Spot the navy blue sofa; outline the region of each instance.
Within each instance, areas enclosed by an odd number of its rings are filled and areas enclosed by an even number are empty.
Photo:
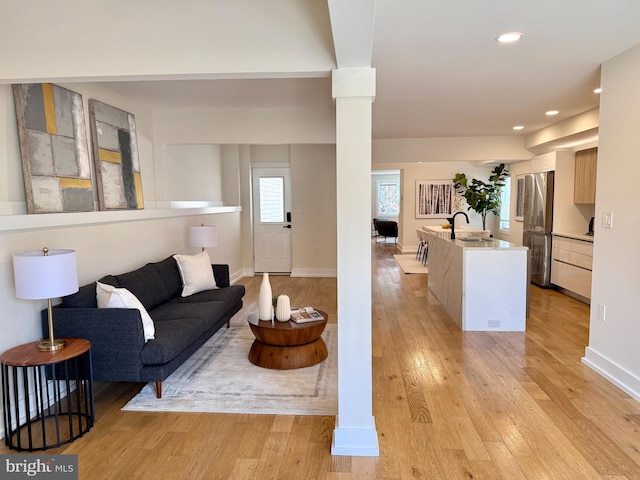
[[[107,381],[155,382],[157,398],[161,398],[163,381],[180,365],[225,324],[229,325],[230,318],[241,309],[245,289],[243,285],[230,285],[228,265],[214,264],[212,268],[219,289],[205,291],[181,298],[182,282],[176,261],[172,256],[159,262],[149,263],[134,271],[119,275],[104,277],[98,281],[120,288],[126,288],[138,298],[153,319],[155,327],[155,339],[145,342],[140,312],[136,309],[97,308],[96,282],[80,287],[77,293],[62,298],[62,302],[53,309],[55,335],[59,338],[68,337],[85,338],[92,343],[93,380]],[[48,338],[47,311],[42,311],[43,336]]]

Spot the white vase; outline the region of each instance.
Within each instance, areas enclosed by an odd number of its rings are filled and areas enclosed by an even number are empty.
[[[276,319],[281,322],[286,322],[290,320],[291,316],[290,300],[287,295],[280,295],[277,300],[276,311]]]
[[[269,280],[268,273],[264,272],[263,275],[263,279],[260,288],[258,304],[258,312],[259,320],[269,321],[273,321],[272,289]]]

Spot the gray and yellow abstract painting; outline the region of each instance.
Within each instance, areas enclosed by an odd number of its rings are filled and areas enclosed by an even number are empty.
[[[92,189],[90,157],[88,150],[82,95],[50,83],[42,84],[16,84],[13,88],[28,213],[51,213],[92,211],[95,209]]]
[[[89,99],[89,113],[99,202],[100,210],[139,209],[144,208],[140,167],[138,154],[137,139],[134,115],[126,112],[93,99]]]

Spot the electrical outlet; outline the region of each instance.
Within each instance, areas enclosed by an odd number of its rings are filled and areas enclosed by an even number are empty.
[[[608,211],[610,212],[603,212],[602,217],[602,227],[605,228],[611,229],[612,228],[613,220],[613,212]]]
[[[598,316],[599,320],[604,321],[606,320],[606,305],[602,304],[599,304],[598,307]]]
[[[488,327],[494,327],[492,328],[500,327],[500,321],[499,319],[496,319],[492,320],[488,320]]]

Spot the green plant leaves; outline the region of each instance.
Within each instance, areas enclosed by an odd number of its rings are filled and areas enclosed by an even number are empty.
[[[490,211],[499,216],[500,200],[500,190],[505,184],[505,180],[510,174],[503,163],[494,168],[489,177],[488,182],[476,179],[469,181],[464,173],[457,173],[453,179],[455,191],[463,195],[469,205],[468,210],[472,209],[482,216],[483,229],[486,229],[486,216]]]

